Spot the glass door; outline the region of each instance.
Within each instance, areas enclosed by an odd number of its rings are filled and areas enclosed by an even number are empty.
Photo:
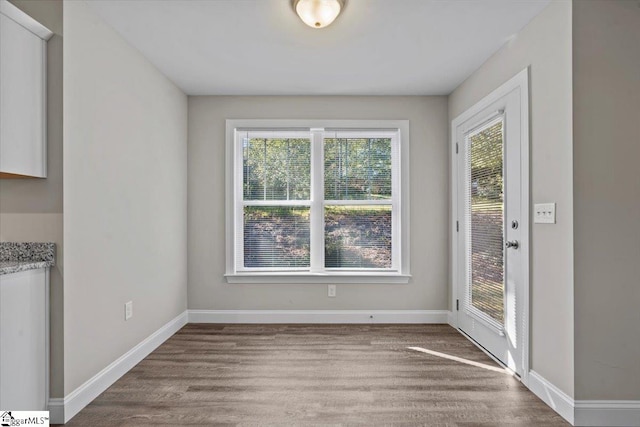
[[[522,341],[524,325],[522,316],[525,276],[523,267],[528,260],[522,254],[521,242],[525,234],[520,226],[522,206],[528,202],[522,194],[521,115],[520,90],[516,89],[504,94],[456,126],[455,134],[458,150],[456,157],[456,212],[458,231],[456,235],[456,277],[457,321],[458,328],[513,371],[521,374],[524,367]]]

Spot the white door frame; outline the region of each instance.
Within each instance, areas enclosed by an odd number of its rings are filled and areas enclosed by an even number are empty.
[[[451,203],[451,246],[450,251],[451,303],[452,313],[450,325],[458,329],[458,313],[456,305],[459,280],[457,221],[462,220],[457,216],[458,208],[458,169],[456,139],[456,131],[458,126],[516,88],[520,88],[521,136],[521,204],[522,208],[520,221],[521,233],[520,248],[523,260],[522,271],[523,281],[522,285],[523,297],[520,316],[522,321],[518,331],[522,339],[522,365],[523,369],[521,380],[523,384],[528,385],[530,358],[530,333],[529,328],[530,318],[530,174],[529,109],[529,69],[527,67],[456,118],[451,123],[450,139]]]

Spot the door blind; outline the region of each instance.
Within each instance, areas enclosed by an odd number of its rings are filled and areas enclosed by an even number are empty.
[[[504,321],[504,176],[503,121],[501,117],[467,136],[467,189],[466,220],[469,244],[467,249],[468,253],[467,263],[468,273],[468,300],[470,307],[484,316],[502,325]]]

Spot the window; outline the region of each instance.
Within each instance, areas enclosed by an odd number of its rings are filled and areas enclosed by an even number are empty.
[[[312,121],[227,120],[227,281],[232,282],[377,282],[392,283],[408,281],[408,121]]]

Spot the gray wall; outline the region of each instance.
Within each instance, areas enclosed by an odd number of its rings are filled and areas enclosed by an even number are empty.
[[[233,97],[210,96],[206,97],[189,97],[189,159],[188,176],[189,198],[189,272],[188,300],[190,309],[427,309],[442,310],[448,308],[447,263],[448,229],[447,101],[445,97]],[[283,285],[263,284],[227,284],[223,276],[225,272],[225,119],[410,119],[411,236],[417,236],[411,239],[411,272],[413,277],[408,285],[354,284],[338,285],[337,298],[328,298],[326,284]]]
[[[605,399],[640,400],[640,166],[640,140],[638,135],[640,118],[640,9],[636,1],[606,1],[574,2],[573,13],[574,196],[575,268],[575,393],[577,399],[594,400]]]
[[[20,179],[0,180],[0,241],[44,241],[56,243],[57,251],[56,266],[52,268],[50,274],[51,290],[50,294],[51,316],[51,363],[50,388],[52,397],[63,397],[63,266],[64,262],[63,233],[63,169],[62,165],[63,151],[63,87],[62,83],[63,51],[63,2],[59,0],[9,0],[16,6],[54,32],[47,46],[47,155],[48,177],[44,179]]]
[[[64,149],[65,331],[64,341],[65,363],[64,392],[68,394],[186,309],[187,107],[187,97],[98,17],[84,1],[65,2],[64,77]],[[124,303],[130,300],[134,302],[134,318],[124,322]]]
[[[524,68],[530,65],[531,185],[532,203],[557,202],[557,225],[532,224],[531,247],[531,368],[572,397],[574,393],[573,295],[573,247],[572,124],[571,3],[567,1],[554,1],[452,93],[449,99],[449,120],[453,119]]]

